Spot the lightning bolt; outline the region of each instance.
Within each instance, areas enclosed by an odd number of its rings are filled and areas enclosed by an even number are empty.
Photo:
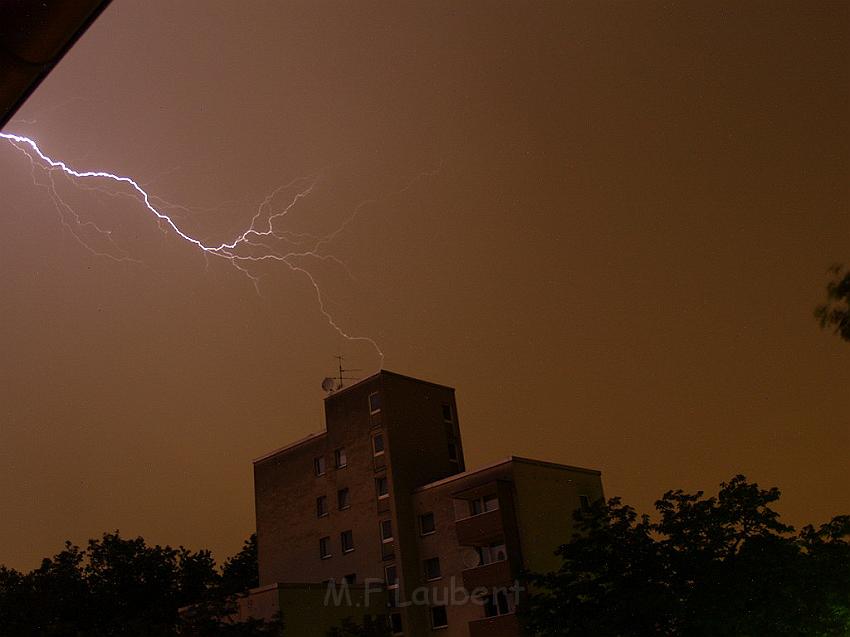
[[[141,203],[165,232],[169,231],[207,257],[222,258],[251,280],[258,294],[260,277],[250,271],[249,266],[254,263],[272,261],[284,264],[291,271],[305,278],[312,287],[321,313],[330,327],[346,340],[366,342],[374,348],[383,367],[384,354],[375,340],[367,336],[354,335],[343,329],[327,309],[326,298],[315,277],[303,264],[303,259],[314,259],[342,266],[351,275],[344,263],[332,255],[320,252],[319,248],[334,240],[356,217],[365,205],[378,201],[374,198],[360,203],[335,231],[323,236],[285,231],[275,229],[275,223],[283,218],[303,199],[311,194],[318,180],[317,176],[298,178],[271,191],[259,205],[248,226],[229,241],[219,243],[207,242],[192,235],[179,224],[168,211],[188,209],[151,194],[133,178],[101,170],[79,170],[44,153],[35,140],[22,135],[0,132],[0,136],[29,158],[35,183],[47,189],[65,227],[82,246],[94,254],[120,261],[136,261],[112,240],[111,232],[92,221],[85,221],[58,192],[54,176],[57,172],[69,178],[79,187],[113,196],[131,197]],[[84,228],[102,237],[118,254],[93,249],[75,228]],[[282,210],[271,212],[273,198],[296,185],[301,186]],[[291,247],[288,251],[279,251],[268,245],[270,241],[284,242]],[[116,191],[101,186],[102,180],[125,186],[124,191]],[[46,171],[48,183],[39,182],[34,175],[38,167]],[[392,194],[403,192],[424,175],[435,173],[423,173]],[[89,180],[95,182],[90,188],[80,185]]]

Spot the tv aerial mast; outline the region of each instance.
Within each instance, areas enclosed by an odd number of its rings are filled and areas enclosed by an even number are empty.
[[[344,356],[340,355],[334,356],[338,361],[338,374],[334,377],[326,377],[322,383],[322,389],[329,394],[344,388],[344,381],[349,380],[360,380],[356,377],[345,376],[347,372],[353,372],[362,371],[361,369],[351,368],[344,368],[343,365]]]

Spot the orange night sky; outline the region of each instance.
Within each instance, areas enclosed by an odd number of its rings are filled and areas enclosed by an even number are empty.
[[[81,169],[105,169],[132,176],[164,201],[187,230],[205,241],[225,241],[246,226],[267,194],[302,177],[315,185],[279,222],[289,236],[337,234],[321,248],[324,258],[302,257],[336,322],[347,332],[375,339],[387,369],[455,386],[469,468],[513,454],[602,469],[605,489],[644,510],[667,488],[711,490],[737,473],[781,490],[784,519],[798,525],[850,512],[850,345],[819,329],[811,313],[822,297],[829,264],[850,261],[850,4],[835,2],[259,2],[115,0],[4,130],[37,138],[44,151]],[[58,194],[86,221],[97,222],[132,262],[93,255],[64,227],[48,190],[49,176],[0,139],[0,564],[29,569],[69,539],[79,543],[113,529],[154,542],[212,548],[219,559],[236,551],[253,528],[252,458],[323,427],[321,379],[333,372],[337,353],[363,377],[379,368],[380,358],[369,342],[344,340],[325,320],[307,276],[276,261],[250,266],[260,292],[245,275],[161,229],[135,199],[56,180]],[[303,180],[275,194],[269,209],[285,209]]]

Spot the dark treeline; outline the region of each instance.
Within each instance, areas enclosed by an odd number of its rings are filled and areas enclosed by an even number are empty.
[[[0,565],[0,635],[12,637],[96,637],[118,635],[130,637],[184,635],[203,637],[217,635],[247,636],[277,634],[280,626],[256,622],[237,624],[223,620],[233,609],[233,596],[256,586],[258,579],[256,537],[252,534],[238,554],[228,559],[218,568],[210,552],[149,545],[141,538],[124,538],[117,531],[89,541],[84,549],[67,542],[64,549],[51,558],[45,558],[39,567],[25,574]],[[181,616],[178,609],[192,605],[192,612]]]
[[[773,507],[781,495],[775,488],[765,490],[739,476],[722,485],[716,497],[670,490],[657,501],[655,521],[615,498],[576,512],[577,534],[558,549],[562,564],[555,572],[527,574],[528,594],[517,609],[529,635],[606,637],[657,636],[678,637],[849,636],[850,627],[850,516],[839,516],[817,527],[809,525],[797,531],[782,522]],[[109,532],[82,549],[71,544],[27,574],[0,566],[0,635],[12,637],[68,637],[147,636],[244,637],[283,635],[285,621],[234,623],[224,619],[233,610],[233,596],[257,586],[257,544],[253,535],[240,552],[217,567],[209,552],[148,545],[142,538],[128,539]],[[384,618],[369,618],[363,623],[347,621],[327,634],[333,637],[383,637],[389,633]],[[178,609],[191,606],[193,612],[181,614]]]
[[[763,490],[740,475],[723,484],[716,498],[670,490],[656,504],[656,522],[615,498],[595,503],[589,510],[576,512],[578,534],[558,550],[563,565],[555,572],[529,575],[530,595],[521,611],[530,633],[543,637],[568,636],[618,637],[659,635],[674,637],[850,636],[850,516],[839,516],[818,527],[808,525],[798,532],[782,522],[771,506],[781,497],[777,488]]]

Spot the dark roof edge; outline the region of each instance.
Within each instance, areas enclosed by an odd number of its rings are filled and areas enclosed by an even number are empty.
[[[271,451],[256,458],[252,462],[254,465],[270,459],[273,457],[315,440],[317,440],[325,436],[328,432],[322,431],[310,434],[289,444]]]
[[[330,400],[342,394],[374,379],[382,375],[391,376],[398,378],[436,387],[443,389],[447,389],[454,392],[456,388],[429,381],[387,370],[382,369],[377,372],[339,390],[329,394],[325,397],[325,401]]]
[[[0,112],[0,130],[3,130],[15,114],[29,98],[49,74],[58,64],[105,9],[110,4],[111,0],[101,0],[94,2],[87,15],[78,26],[68,37],[65,42],[50,60],[39,65],[37,73],[29,79],[29,84],[8,109],[4,112]]]
[[[515,461],[527,464],[532,464],[546,467],[579,472],[595,475],[601,475],[601,470],[587,468],[541,460],[533,459],[517,456],[510,457]]]
[[[418,487],[413,490],[414,493],[423,491],[450,483],[456,480],[468,477],[507,464],[514,462],[534,465],[561,470],[579,472],[594,475],[601,475],[601,471],[597,470],[539,460],[516,456],[510,456],[506,458],[487,465],[450,476]]]

